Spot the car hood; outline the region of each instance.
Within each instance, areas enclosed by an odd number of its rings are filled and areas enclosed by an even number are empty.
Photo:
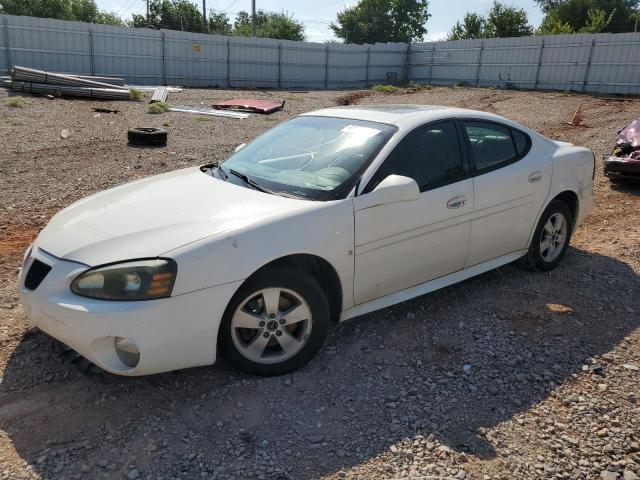
[[[291,214],[297,211],[314,208],[319,202],[281,197],[257,191],[222,181],[202,172],[196,167],[147,178],[104,191],[78,201],[55,215],[38,237],[34,245],[57,257],[93,266],[130,259],[160,256],[166,252],[209,236],[222,234]]]

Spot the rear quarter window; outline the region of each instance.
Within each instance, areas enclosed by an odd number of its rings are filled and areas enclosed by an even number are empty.
[[[463,128],[467,138],[471,156],[474,163],[476,172],[487,172],[505,166],[518,160],[527,154],[531,144],[530,137],[523,132],[502,124],[478,120],[462,121]]]
[[[526,154],[528,150],[529,138],[523,133],[517,130],[512,129],[512,133],[514,142],[516,146],[518,157],[522,157]]]

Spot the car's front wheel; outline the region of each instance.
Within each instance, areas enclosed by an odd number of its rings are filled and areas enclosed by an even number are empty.
[[[528,253],[521,259],[520,264],[529,270],[538,271],[549,271],[553,269],[560,263],[566,252],[571,238],[573,222],[571,211],[565,203],[559,200],[553,200],[542,214],[534,234]]]
[[[232,299],[224,315],[220,331],[220,346],[224,357],[233,367],[248,373],[267,376],[285,374],[306,364],[320,349],[327,335],[330,315],[327,298],[317,280],[307,272],[290,267],[270,268],[259,273],[242,286]]]

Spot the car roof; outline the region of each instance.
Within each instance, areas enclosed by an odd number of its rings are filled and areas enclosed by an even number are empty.
[[[309,112],[302,115],[309,116],[318,116],[342,118],[383,123],[397,126],[401,128],[411,128],[431,121],[455,117],[471,117],[502,122],[514,126],[522,128],[521,126],[503,117],[490,113],[474,110],[451,107],[431,105],[403,104],[388,104],[386,105],[365,105],[334,107]]]

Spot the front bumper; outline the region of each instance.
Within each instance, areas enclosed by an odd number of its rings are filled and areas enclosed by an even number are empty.
[[[631,179],[640,180],[640,160],[631,160],[612,156],[604,159],[603,166],[603,171],[606,176],[613,179],[619,178],[620,179]]]
[[[66,344],[106,371],[116,374],[134,376],[158,373],[190,367],[214,364],[216,357],[216,347],[218,328],[225,309],[232,296],[240,285],[240,281],[200,290],[168,298],[145,301],[109,301],[86,298],[72,293],[70,289],[71,281],[80,273],[88,269],[86,265],[59,259],[35,247],[24,264],[20,277],[20,296],[26,316],[43,331]],[[116,337],[126,338],[136,344],[140,352],[140,360],[134,368],[127,366],[117,354],[114,343]],[[26,273],[35,259],[53,267],[36,288],[30,291],[24,284]]]

